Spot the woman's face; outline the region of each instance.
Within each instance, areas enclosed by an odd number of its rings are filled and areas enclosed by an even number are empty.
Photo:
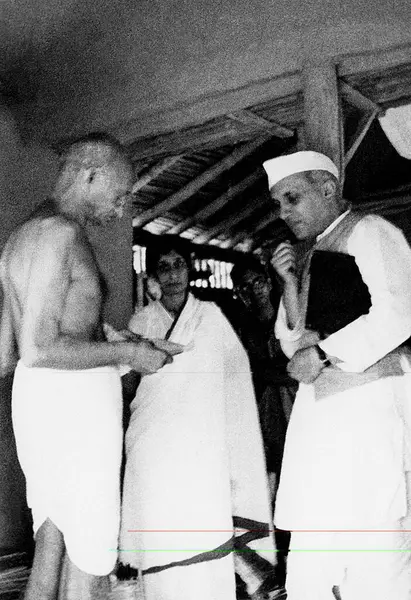
[[[179,295],[186,292],[189,284],[189,271],[188,266],[184,258],[173,249],[170,253],[160,256],[157,265],[156,271],[157,279],[160,285],[162,293],[165,296]]]

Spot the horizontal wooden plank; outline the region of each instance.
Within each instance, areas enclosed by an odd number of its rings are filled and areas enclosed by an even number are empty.
[[[338,57],[338,68],[339,76],[344,77],[352,75],[358,75],[363,73],[378,72],[411,62],[410,61],[411,51],[411,43],[407,43],[392,47],[385,48],[358,53],[347,53]]]
[[[289,72],[280,76],[252,81],[243,86],[222,92],[208,94],[183,104],[178,104],[169,110],[147,112],[135,119],[112,125],[111,130],[116,135],[125,143],[130,143],[138,137],[160,134],[197,125],[222,116],[230,112],[243,109],[271,99],[285,97],[298,91],[300,87],[300,77],[298,72]]]
[[[291,71],[280,76],[253,81],[238,88],[203,96],[184,104],[177,105],[171,109],[143,114],[138,118],[113,125],[112,130],[126,143],[150,134],[157,135],[191,126],[199,125],[205,122],[239,110],[255,107],[261,104],[278,100],[302,92],[301,71]],[[353,54],[349,53],[337,57],[339,76],[347,80],[365,79],[410,63],[411,49],[411,44],[407,44],[396,47]],[[395,101],[396,93],[392,91],[384,102]],[[278,122],[283,125],[288,125],[278,117]],[[397,97],[400,98],[400,90],[397,90]]]

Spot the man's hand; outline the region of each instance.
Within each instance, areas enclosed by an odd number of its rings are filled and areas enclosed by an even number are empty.
[[[154,338],[149,340],[155,347],[167,353],[172,356],[179,354],[183,352],[185,348],[182,344],[175,343],[168,340],[158,338]]]
[[[270,261],[272,266],[282,280],[286,283],[290,281],[294,281],[296,278],[296,262],[295,251],[290,242],[286,241],[278,245],[275,250]]]
[[[320,359],[315,345],[297,351],[287,365],[287,372],[293,379],[306,384],[313,383],[325,366]]]
[[[170,364],[173,360],[173,355],[181,352],[183,348],[179,345],[163,341],[164,345],[161,349],[153,342],[148,340],[142,340],[136,343],[127,343],[127,364],[134,370],[143,375],[154,374],[166,364]]]

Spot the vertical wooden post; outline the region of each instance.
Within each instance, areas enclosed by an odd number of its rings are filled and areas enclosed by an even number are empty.
[[[304,104],[304,118],[305,122],[304,137],[305,148],[323,153],[333,160],[340,170],[342,180],[344,172],[343,149],[343,126],[341,104],[338,88],[338,83],[336,66],[333,61],[327,60],[325,61],[307,61],[304,66],[303,74]]]
[[[138,273],[136,277],[136,305],[139,309],[144,307],[144,274],[142,273]]]

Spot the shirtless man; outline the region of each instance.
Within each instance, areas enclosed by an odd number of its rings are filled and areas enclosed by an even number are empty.
[[[13,422],[19,459],[26,477],[28,504],[32,510],[36,545],[33,567],[24,598],[28,600],[87,600],[107,597],[110,573],[115,565],[119,519],[119,477],[122,443],[122,404],[119,365],[125,365],[145,375],[154,373],[182,349],[178,345],[165,342],[132,341],[106,342],[101,333],[102,294],[98,269],[83,228],[87,222],[103,224],[122,216],[131,183],[131,166],[121,146],[111,137],[100,134],[91,134],[72,144],[64,155],[52,198],[44,204],[9,238],[0,261],[0,273],[4,296],[0,334],[1,338],[0,364],[4,373],[17,363],[13,388]]]

